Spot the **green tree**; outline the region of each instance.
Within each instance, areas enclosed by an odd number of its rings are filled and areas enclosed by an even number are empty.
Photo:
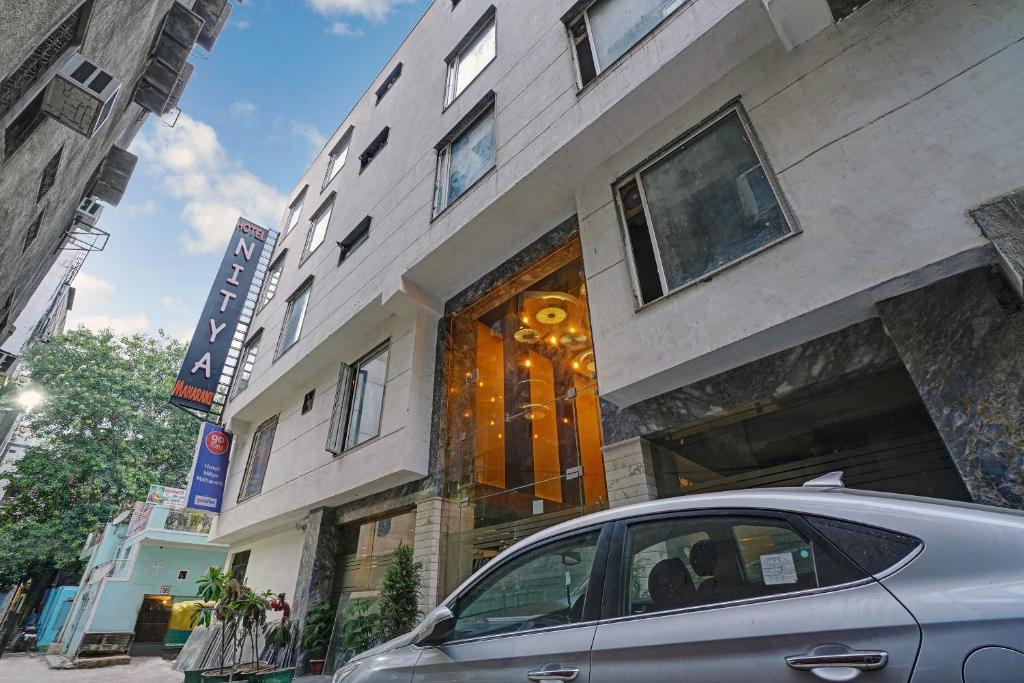
[[[377,637],[379,642],[385,642],[411,631],[417,624],[420,613],[418,607],[421,583],[422,563],[414,560],[413,547],[401,542],[395,551],[393,563],[387,568],[378,601],[379,611],[377,622]]]
[[[117,336],[109,330],[98,332],[79,329],[34,346],[25,357],[29,386],[43,394],[46,400],[28,415],[24,424],[33,441],[8,477],[9,483],[0,513],[0,584],[9,585],[46,570],[58,569],[74,563],[89,532],[107,521],[123,504],[144,498],[150,484],[184,486],[188,475],[199,424],[191,417],[168,404],[168,398],[185,350],[181,343],[163,336]]]

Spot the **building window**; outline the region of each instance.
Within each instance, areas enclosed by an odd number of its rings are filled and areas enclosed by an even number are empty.
[[[303,260],[315,251],[325,240],[327,231],[333,208],[334,201],[336,195],[332,192],[328,198],[312,218],[310,222],[310,227],[307,238]]]
[[[374,139],[366,149],[360,156],[360,172],[362,172],[375,158],[386,145],[388,141],[390,128],[386,126]]]
[[[446,589],[451,589],[507,546],[544,527],[607,506],[597,374],[583,261],[578,240],[542,255],[529,266],[518,265],[503,284],[488,284],[486,296],[461,306],[451,317],[445,335],[443,442],[445,489],[469,499],[473,516],[449,527],[450,541],[460,547],[456,562],[446,569]]]
[[[63,145],[61,147],[47,163],[41,174],[36,203],[42,200],[54,184],[64,148]]]
[[[613,64],[673,12],[684,4],[686,0],[598,0],[582,11],[564,18],[574,45],[581,86],[585,85],[599,73]]]
[[[387,373],[389,344],[385,343],[353,365],[342,364],[336,394],[327,446],[327,450],[337,454],[361,444],[379,435]]]
[[[278,418],[274,417],[260,425],[254,434],[239,496],[239,502],[256,495],[261,492],[275,436]]]
[[[16,70],[0,82],[0,118],[8,113],[29,90],[69,49],[82,44],[93,4],[90,0],[83,3],[66,17],[32,52]]]
[[[4,133],[4,157],[8,158],[24,144],[36,129],[46,118],[42,110],[44,94],[42,93],[35,97],[7,127]]]
[[[299,338],[307,307],[313,281],[310,276],[288,300],[288,304],[282,326],[277,352],[278,356],[291,347]]]
[[[315,388],[306,393],[304,396],[301,409],[301,414],[307,414],[312,410],[314,402],[315,394]]]
[[[395,84],[401,75],[403,67],[403,63],[399,62],[386,78],[379,88],[375,91],[376,99],[375,105],[379,103]]]
[[[240,583],[244,584],[251,551],[247,550],[234,553],[230,563],[229,570],[232,576]]]
[[[23,254],[27,251],[30,245],[34,242],[38,235],[40,229],[43,212],[40,211],[34,221],[29,226],[26,232],[23,244]]]
[[[645,303],[705,278],[794,234],[794,229],[780,199],[781,195],[753,138],[749,125],[738,108],[732,108],[670,148],[667,152],[631,173],[615,187],[641,301]]]
[[[461,196],[496,165],[495,139],[495,112],[493,92],[489,94],[471,113],[467,121],[461,123],[437,147],[438,155],[436,175],[434,213],[438,214]]]
[[[868,3],[869,0],[827,0],[830,9],[833,15],[834,21],[839,22],[855,12]]]
[[[284,233],[286,235],[290,233],[291,231],[299,222],[306,194],[306,188],[304,188],[294,202],[290,205]]]
[[[179,570],[178,574],[177,575],[177,580],[186,580],[188,575],[188,570]]]
[[[14,305],[16,293],[16,289],[12,289],[9,294],[0,307],[0,333],[3,333],[9,324],[10,315]]]
[[[322,188],[325,188],[337,175],[346,162],[350,144],[352,127],[348,131],[330,152]]]
[[[446,106],[456,99],[496,56],[496,24],[495,20],[496,8],[492,5],[483,16],[446,59],[447,69],[445,100]]]
[[[372,220],[371,216],[366,216],[343,240],[338,243],[340,251],[338,264],[340,265],[351,253],[368,240],[369,236],[370,227]]]
[[[265,276],[259,303],[258,309],[262,309],[274,298],[283,270],[284,259],[287,254],[286,248],[275,261],[270,266]]]
[[[242,391],[248,386],[258,354],[262,336],[262,328],[253,334],[243,347],[240,356],[240,360],[237,377],[235,381],[235,394]]]

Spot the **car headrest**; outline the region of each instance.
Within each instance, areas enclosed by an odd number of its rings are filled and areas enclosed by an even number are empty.
[[[713,541],[709,539],[696,542],[691,548],[689,556],[690,564],[696,574],[703,577],[713,576],[717,573],[718,563],[718,551],[717,544]]]
[[[660,610],[679,608],[690,604],[693,591],[693,586],[689,572],[684,562],[678,558],[669,558],[660,561],[653,567],[648,577],[648,590],[656,608]]]

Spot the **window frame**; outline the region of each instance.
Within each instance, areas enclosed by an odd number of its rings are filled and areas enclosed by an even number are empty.
[[[623,240],[636,304],[636,310],[640,310],[679,292],[707,281],[747,260],[792,238],[802,232],[742,104],[738,101],[733,101],[679,136],[613,181],[611,188],[621,236]],[[641,178],[641,174],[659,163],[732,114],[736,115],[752,148],[790,230],[785,234],[708,272],[692,278],[674,288],[669,288],[661,253],[659,249],[649,205]],[[634,181],[637,185],[658,272],[658,279],[662,289],[662,295],[645,301],[641,291],[641,287],[620,190]]]
[[[295,338],[288,346],[283,346],[285,330],[292,313],[295,302],[306,292],[310,292],[314,283],[314,276],[309,276],[299,285],[287,299],[287,305],[280,329],[275,352],[275,361],[279,358],[297,343],[301,338],[302,329],[308,309],[310,301],[307,296],[302,315]]]
[[[249,447],[249,451],[244,472],[240,484],[237,500],[239,504],[256,497],[262,494],[262,491],[267,469],[264,470],[263,477],[260,482],[259,491],[253,493],[249,495],[245,495],[245,491],[248,485],[252,470],[254,451],[260,434],[267,429],[274,428],[274,437],[271,441],[271,446],[270,451],[267,456],[267,468],[269,468],[269,462],[273,449],[273,444],[276,439],[276,430],[279,425],[279,416],[275,415],[259,424],[259,425],[254,431]]]
[[[371,141],[359,156],[360,165],[359,174],[366,170],[369,166],[387,146],[390,140],[390,126],[384,126],[378,134]]]
[[[264,328],[260,327],[244,342],[239,352],[238,361],[232,381],[232,385],[230,395],[232,399],[247,388],[251,379],[251,375],[243,380],[242,375],[244,368],[247,354],[250,348],[256,346],[255,355],[253,361],[254,366],[263,341],[262,339]]]
[[[332,191],[310,218],[303,250],[303,255],[300,261],[300,268],[327,240],[327,235],[330,228],[330,221],[333,215],[333,210],[336,199],[336,192]],[[316,225],[320,218],[327,212],[326,224],[324,230],[323,238],[316,246],[311,248]]]
[[[301,212],[303,208],[307,193],[308,185],[306,185],[289,205],[288,214],[285,221],[285,228],[283,232],[283,237],[289,235],[295,227],[297,227],[301,219]]]
[[[606,66],[602,66],[599,59],[589,14],[592,7],[603,1],[613,2],[622,0],[587,0],[583,2],[578,2],[563,15],[561,20],[566,30],[573,61],[578,95],[588,90],[590,86],[600,80],[603,74],[613,69],[626,59],[641,45],[645,42],[678,13],[693,4],[694,0],[682,0],[679,6],[666,15],[646,33],[642,36],[619,56]],[[594,77],[584,83],[582,77],[576,46],[571,27],[581,18],[584,20],[595,71]]]
[[[337,243],[339,248],[339,254],[338,267],[347,260],[352,253],[369,240],[372,223],[372,217],[367,215],[350,231],[346,237]]]
[[[381,426],[383,422],[384,404],[387,397],[387,385],[391,364],[392,340],[389,338],[351,364],[343,363],[341,365],[329,422],[329,430],[325,449],[334,455],[339,456],[379,439],[381,435]],[[385,379],[380,402],[381,412],[376,435],[349,447],[348,443],[354,404],[353,400],[359,368],[385,351],[388,355],[385,366]]]
[[[376,99],[374,106],[377,106],[391,90],[400,78],[403,70],[403,62],[399,61],[384,80],[380,86],[376,89],[375,94]]]
[[[435,166],[435,177],[432,216],[432,220],[438,218],[465,197],[497,167],[498,146],[496,93],[492,89],[434,146],[437,156]],[[451,151],[454,144],[487,115],[493,116],[492,128],[494,140],[494,157],[492,165],[464,190],[461,195],[454,200],[450,200],[451,168]],[[442,175],[444,184],[443,203],[441,199]]]
[[[37,241],[39,234],[42,229],[42,222],[44,210],[40,210],[33,221],[29,225],[26,229],[25,235],[23,241],[22,254],[27,253],[31,245]]]
[[[611,543],[612,553],[609,557],[607,578],[600,619],[602,623],[610,622],[614,623],[717,609],[726,607],[750,605],[801,596],[822,594],[869,584],[875,580],[859,567],[808,523],[799,513],[773,509],[755,508],[697,508],[693,509],[651,513],[614,521],[615,528]],[[710,603],[640,614],[623,614],[623,608],[630,589],[626,574],[630,567],[626,557],[628,532],[630,527],[640,524],[677,519],[708,517],[732,517],[755,518],[786,523],[816,547],[826,552],[832,560],[861,575],[860,579],[827,586],[782,592],[747,598]]]
[[[277,289],[280,285],[280,277],[283,273],[283,269],[285,258],[289,252],[286,247],[271,263],[267,270],[262,282],[257,301],[257,306],[253,315],[259,314],[276,296]],[[271,283],[272,277],[276,270],[278,274],[278,278],[277,282]],[[273,288],[269,298],[265,295]]]
[[[546,632],[593,626],[603,619],[601,613],[608,598],[608,571],[613,565],[615,521],[590,524],[555,535],[524,547],[508,555],[500,555],[480,569],[471,583],[466,584],[443,604],[455,614],[458,601],[470,593],[478,586],[510,563],[533,551],[550,545],[586,535],[598,531],[598,537],[582,619],[579,623],[555,625],[514,632],[483,635],[469,638],[445,640],[443,646],[492,640]]]
[[[321,193],[325,190],[330,183],[334,180],[347,163],[347,159],[350,152],[354,126],[350,126],[339,140],[332,148],[328,155],[328,161],[321,189]],[[344,158],[339,166],[334,166],[341,155],[344,150]]]
[[[496,59],[498,54],[498,42],[496,20],[497,7],[492,4],[481,16],[444,59],[446,70],[442,112],[450,106],[473,84]],[[454,91],[457,86],[459,65],[466,50],[476,39],[493,26],[495,47],[494,55],[480,70],[458,93]]]

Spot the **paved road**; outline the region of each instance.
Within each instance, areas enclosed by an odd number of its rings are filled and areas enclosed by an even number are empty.
[[[0,661],[0,681],[35,683],[90,683],[130,681],[143,681],[147,683],[182,683],[184,675],[171,669],[171,662],[157,657],[133,657],[131,664],[94,669],[60,670],[49,668],[44,656],[17,654],[4,656]]]
[[[23,683],[108,683],[126,681],[149,683],[182,683],[184,675],[173,670],[171,662],[158,657],[133,657],[131,664],[94,669],[62,670],[48,668],[44,656],[17,654],[0,658],[0,682]],[[295,679],[295,683],[329,683],[329,677],[310,676]]]

